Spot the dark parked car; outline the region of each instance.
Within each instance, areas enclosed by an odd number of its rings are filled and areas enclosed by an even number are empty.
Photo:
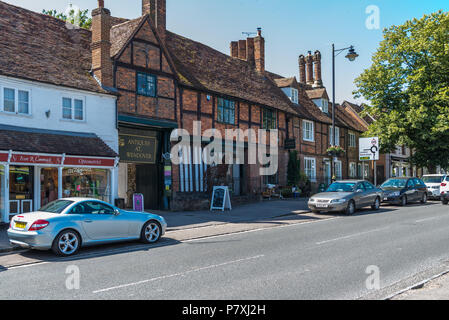
[[[423,204],[427,202],[428,198],[428,191],[426,186],[424,182],[420,179],[416,178],[392,178],[383,183],[380,187],[384,191],[383,202],[387,203],[398,204],[404,206],[410,202],[419,201]]]

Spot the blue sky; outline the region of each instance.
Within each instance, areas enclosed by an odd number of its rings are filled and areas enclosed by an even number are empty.
[[[266,69],[285,76],[298,76],[298,56],[309,51],[321,50],[322,56],[322,70],[324,83],[331,98],[331,46],[334,42],[337,48],[347,47],[353,44],[360,57],[354,62],[350,62],[345,59],[343,54],[336,58],[336,99],[338,103],[344,100],[363,102],[353,99],[352,92],[355,88],[353,80],[371,64],[371,58],[382,38],[382,29],[395,24],[400,24],[409,19],[418,18],[441,9],[449,12],[449,1],[443,0],[306,0],[167,0],[167,28],[176,33],[208,45],[229,55],[229,41],[244,39],[242,32],[255,32],[258,27],[262,27],[266,43]],[[56,9],[63,12],[71,3],[82,9],[94,9],[97,4],[97,0],[2,0],[9,3],[39,12],[43,9]],[[105,0],[105,6],[111,10],[113,16],[133,18],[141,15],[141,0]],[[379,8],[380,20],[380,29],[369,30],[365,23],[369,15],[365,9],[372,4]]]

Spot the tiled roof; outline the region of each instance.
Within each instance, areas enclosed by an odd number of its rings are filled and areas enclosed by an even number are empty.
[[[291,87],[294,86],[296,87],[297,82],[295,77],[291,77],[293,78],[280,78],[274,79],[275,82],[279,88]]]
[[[315,89],[307,90],[306,92],[310,99],[317,99],[324,98],[329,99],[327,92],[325,88],[317,88]]]
[[[117,155],[104,141],[94,134],[45,130],[25,128],[5,125],[0,125],[0,150],[10,151],[9,150],[24,152],[33,152],[53,154],[61,154],[66,153],[67,155],[86,156],[109,157],[116,157]]]
[[[367,129],[367,127],[363,125],[358,121],[357,121],[351,113],[347,110],[345,106],[338,104],[335,105],[336,110],[335,114],[336,118],[336,125],[339,126],[343,126],[356,131],[361,132],[365,132]],[[330,108],[330,115],[332,111]]]
[[[89,73],[91,69],[91,31],[82,29],[78,29],[74,26],[63,21],[47,15],[37,13],[18,7],[0,1],[0,75],[8,76],[68,87],[102,93],[106,93]]]
[[[180,81],[183,85],[189,86],[197,89],[210,91],[222,94],[282,110],[291,113],[296,113],[294,109],[290,106],[290,101],[274,82],[270,77],[257,71],[247,62],[237,58],[233,58],[216,50],[198,42],[191,40],[171,32],[167,31],[166,36],[166,44],[177,70]]]
[[[110,33],[111,41],[111,57],[115,57],[125,45],[133,34],[137,27],[142,21],[146,17],[144,16],[139,18],[123,22],[119,24],[113,26]]]

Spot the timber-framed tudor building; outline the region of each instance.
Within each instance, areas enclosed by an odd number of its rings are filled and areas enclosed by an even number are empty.
[[[200,121],[202,130],[217,129],[224,135],[224,129],[279,129],[279,169],[277,175],[266,177],[259,175],[259,165],[247,164],[230,165],[225,173],[234,201],[246,201],[259,198],[268,183],[287,187],[287,169],[289,154],[293,148],[298,151],[302,171],[311,179],[313,192],[322,184],[330,183],[330,158],[327,154],[331,139],[332,111],[327,92],[321,77],[321,54],[318,50],[299,57],[299,78],[279,75],[266,70],[265,40],[259,27],[256,36],[230,42],[230,55],[166,30],[166,0],[142,0],[142,16],[132,20],[114,17],[104,5],[104,1],[98,0],[98,7],[92,11],[92,30],[78,29],[52,17],[32,12],[0,1],[0,10],[5,13],[0,19],[0,27],[9,26],[0,36],[0,60],[5,59],[0,67],[0,126],[8,125],[9,118],[3,116],[7,107],[6,82],[16,79],[59,90],[77,90],[80,97],[91,95],[103,98],[94,103],[89,100],[74,97],[71,103],[62,97],[54,104],[62,110],[73,110],[74,117],[83,112],[102,110],[97,117],[73,122],[70,133],[79,150],[76,155],[115,160],[108,170],[108,200],[124,199],[127,207],[132,207],[132,195],[139,192],[144,195],[146,209],[192,210],[209,208],[206,178],[210,168],[204,163],[194,164],[192,160],[199,158],[202,150],[193,146],[182,151],[182,156],[190,159],[190,164],[173,165],[168,156],[173,144],[170,140],[171,131],[178,128],[193,132],[193,121]],[[358,160],[358,140],[369,124],[359,113],[356,105],[347,102],[336,106],[336,141],[347,152],[335,162],[336,178],[373,177],[372,167],[366,167]],[[3,172],[0,203],[4,217],[14,197],[5,187],[6,181],[12,177]],[[21,151],[17,146],[0,143],[0,167],[11,167],[10,152]],[[50,148],[44,152],[38,149],[42,131],[36,131],[36,149],[24,151],[46,154],[70,154],[69,150]],[[82,154],[84,143],[100,145],[103,152]],[[62,184],[66,181],[59,177],[65,168],[63,160],[56,164],[55,178]],[[94,127],[110,126],[111,133],[103,136]],[[43,187],[35,180],[34,198],[40,197]],[[59,197],[68,194],[64,185],[59,185],[57,189]],[[96,121],[91,127],[81,127],[81,123]],[[16,132],[23,130],[19,126],[12,128],[0,128]],[[3,44],[11,41],[19,45],[6,48]],[[38,47],[38,54],[22,56]],[[34,113],[22,115],[33,121]],[[21,58],[27,59],[25,64],[16,63]],[[15,98],[20,106],[19,88]],[[36,130],[46,129],[36,123]],[[2,152],[9,155],[4,160],[1,156]],[[67,122],[60,122],[61,131]],[[35,169],[35,178],[40,179]],[[45,132],[55,135],[59,132]],[[245,158],[249,155],[246,147]]]

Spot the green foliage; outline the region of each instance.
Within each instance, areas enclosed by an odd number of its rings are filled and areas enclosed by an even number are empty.
[[[298,158],[298,152],[296,150],[289,152],[289,159],[287,171],[287,177],[288,185],[292,186],[296,186],[299,182],[300,178],[300,161]]]
[[[91,29],[92,20],[88,15],[88,9],[84,10],[76,10],[72,8],[72,4],[70,4],[70,9],[68,15],[67,15],[63,13],[59,13],[55,10],[43,10],[41,13],[46,14],[70,23],[81,28],[87,29]]]
[[[409,21],[399,26],[393,26],[384,30],[384,38],[372,59],[372,66],[361,74],[355,81],[358,88],[354,93],[356,97],[362,96],[371,102],[371,106],[365,107],[365,113],[370,113],[376,120],[364,136],[379,136],[381,140],[381,152],[392,152],[399,145],[405,145],[413,150],[412,162],[419,166],[426,167],[436,166],[449,167],[449,12],[440,11],[420,18]]]
[[[332,146],[327,149],[327,154],[333,156],[343,156],[346,152],[342,147],[338,146]]]

